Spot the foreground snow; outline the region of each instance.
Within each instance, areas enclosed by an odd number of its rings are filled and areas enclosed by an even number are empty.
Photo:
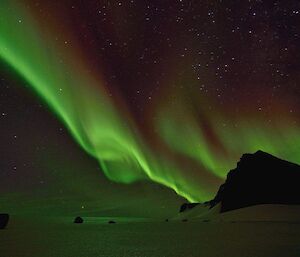
[[[114,218],[98,218],[94,217],[84,218],[87,222],[83,224],[72,224],[72,217],[63,217],[48,219],[25,218],[13,217],[9,227],[5,230],[0,230],[0,256],[9,257],[32,257],[39,256],[48,257],[52,256],[59,257],[84,257],[95,256],[116,257],[120,256],[131,257],[161,256],[168,257],[194,256],[215,257],[222,256],[239,257],[300,256],[300,206],[292,206],[264,205],[246,208],[218,215],[217,209],[205,210],[200,206],[169,221],[161,220]],[[117,224],[107,224],[108,219],[114,219]],[[186,222],[181,221],[186,218]]]

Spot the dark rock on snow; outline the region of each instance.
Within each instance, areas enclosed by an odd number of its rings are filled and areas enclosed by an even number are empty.
[[[230,171],[227,176],[225,183],[221,185],[214,199],[209,202],[210,206],[212,207],[221,202],[221,212],[224,212],[236,209],[259,204],[300,204],[300,166],[296,164],[280,159],[262,151],[258,151],[253,154],[244,154],[238,163],[236,168]]]
[[[7,225],[9,220],[9,214],[0,214],[0,229],[4,229]]]
[[[179,212],[183,212],[187,210],[189,210],[193,208],[199,204],[200,203],[183,203],[180,208]]]
[[[83,218],[82,218],[78,216],[78,218],[77,216],[74,220],[74,223],[83,223],[84,222]]]

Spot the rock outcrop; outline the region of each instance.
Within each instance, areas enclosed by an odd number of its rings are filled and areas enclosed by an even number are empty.
[[[183,212],[191,209],[197,206],[199,203],[183,203],[180,207],[180,208],[179,212]]]
[[[238,163],[236,168],[230,171],[227,176],[225,183],[221,185],[214,199],[208,202],[212,207],[221,202],[221,212],[225,212],[231,210],[259,204],[300,204],[300,166],[296,164],[280,159],[262,151],[258,151],[253,154],[244,154]]]
[[[0,229],[4,229],[7,225],[9,220],[9,214],[0,214]]]
[[[82,218],[78,216],[78,218],[77,216],[74,220],[74,223],[80,224],[84,222],[83,218]]]

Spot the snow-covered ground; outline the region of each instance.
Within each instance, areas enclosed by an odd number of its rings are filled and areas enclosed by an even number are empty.
[[[88,257],[92,256],[115,257],[121,256],[128,257],[143,257],[147,256],[160,257],[187,257],[191,256],[216,257],[264,257],[273,256],[296,257],[300,256],[300,206],[265,205],[250,207],[222,214],[218,214],[217,208],[210,210],[200,205],[191,210],[169,219],[169,221],[154,219],[99,218],[93,217],[85,218],[86,222],[82,224],[72,224],[73,217],[44,218],[40,219],[30,218],[11,217],[11,221],[6,230],[0,230],[0,257],[50,257]],[[107,224],[109,219],[116,220],[116,224]]]

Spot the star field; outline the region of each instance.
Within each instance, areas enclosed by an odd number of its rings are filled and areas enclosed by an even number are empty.
[[[300,122],[299,88],[300,76],[300,2],[295,0],[281,1],[194,1],[190,0],[162,1],[84,1],[28,1],[19,4],[5,0],[0,21],[0,113],[1,154],[4,161],[0,168],[4,195],[9,195],[16,191],[34,194],[56,195],[59,202],[72,204],[69,195],[75,193],[80,198],[74,205],[79,209],[88,209],[86,201],[107,191],[117,198],[116,187],[130,197],[138,193],[148,181],[163,185],[191,201],[205,201],[212,195],[241,154],[261,149],[296,162],[300,162],[299,150]],[[160,186],[158,192],[165,192],[165,199],[178,199]],[[96,188],[101,182],[105,185],[100,189]],[[141,183],[128,186],[132,182]],[[113,182],[125,183],[120,185]]]

